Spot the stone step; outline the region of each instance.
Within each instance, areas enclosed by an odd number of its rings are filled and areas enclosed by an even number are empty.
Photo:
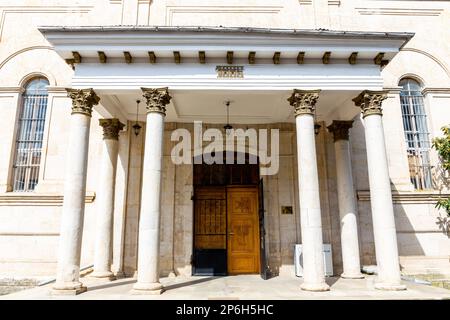
[[[422,281],[433,286],[448,289],[450,289],[450,275],[445,275],[437,273],[435,274],[430,273],[428,274],[419,274],[407,276],[410,278],[413,278],[418,282]]]
[[[33,287],[38,285],[39,281],[38,281],[35,279],[31,279],[25,278],[21,279],[7,278],[3,278],[1,279],[0,280],[0,286],[29,286]]]
[[[12,286],[0,286],[0,295],[4,295],[12,293],[19,291],[33,288],[33,286],[24,286],[14,285]]]
[[[11,293],[36,287],[38,285],[39,281],[35,279],[23,278],[18,279],[16,278],[1,278],[0,281],[0,295],[10,294]]]
[[[449,279],[446,279],[442,280],[435,280],[431,281],[431,284],[434,286],[442,288],[449,289],[450,291],[450,281]]]

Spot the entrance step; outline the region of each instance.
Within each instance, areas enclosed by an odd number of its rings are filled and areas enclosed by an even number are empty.
[[[4,279],[0,279],[0,295],[4,295],[19,291],[20,291],[36,287],[39,283],[40,282],[35,279],[30,279],[24,278],[24,279],[2,278]]]

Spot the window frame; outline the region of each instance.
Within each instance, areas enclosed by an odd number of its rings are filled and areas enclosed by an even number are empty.
[[[45,150],[45,142],[47,126],[47,115],[49,108],[49,94],[48,89],[50,86],[50,80],[44,75],[36,75],[23,82],[22,89],[18,99],[17,120],[14,135],[13,154],[11,167],[10,186],[12,192],[25,193],[34,192],[36,187],[40,181],[43,162],[43,154]],[[19,150],[21,142],[23,145],[31,144],[32,146],[23,149],[28,151],[27,159],[27,163],[22,165],[18,165],[18,159],[21,155]],[[24,168],[23,186],[18,187],[17,172],[19,166]],[[34,90],[30,86],[38,80],[38,87],[40,82],[44,82],[44,90],[40,89],[36,90],[31,94],[27,94],[29,90]],[[31,110],[25,110],[28,96],[35,100],[30,103],[39,103],[30,108]],[[27,122],[23,121],[25,112],[31,112],[31,116]],[[24,122],[28,127],[27,131],[23,131]],[[44,99],[45,103],[39,101]],[[32,132],[34,139],[31,139]],[[30,139],[26,139],[28,134]],[[39,156],[32,155],[37,153]],[[32,168],[36,168],[33,172]]]
[[[433,190],[434,186],[432,171],[433,167],[431,159],[432,155],[431,144],[431,136],[430,127],[427,104],[424,96],[422,92],[423,88],[422,82],[410,76],[402,78],[399,82],[401,89],[399,94],[401,114],[407,155],[410,180],[416,191]],[[411,88],[411,83],[414,84],[415,88]]]

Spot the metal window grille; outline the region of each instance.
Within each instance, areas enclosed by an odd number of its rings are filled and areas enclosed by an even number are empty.
[[[48,82],[45,78],[38,78],[30,81],[27,85],[21,100],[21,107],[18,124],[18,129],[16,139],[16,143],[15,156],[13,168],[13,191],[20,192],[26,192],[33,191],[38,182],[40,164],[46,112],[48,96],[47,90]]]
[[[420,86],[417,82],[411,79],[403,79],[399,85],[403,87],[400,94],[403,124],[405,135],[410,172],[410,179],[416,189],[428,189],[432,188],[432,178],[431,171],[432,167],[430,163],[430,143],[423,97],[421,93]]]

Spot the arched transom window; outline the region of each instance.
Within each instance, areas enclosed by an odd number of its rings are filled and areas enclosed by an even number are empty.
[[[411,181],[416,189],[422,190],[432,188],[432,180],[430,160],[430,142],[423,96],[421,92],[421,87],[419,83],[413,79],[405,78],[399,84],[402,88],[400,94],[403,124],[405,135],[410,172]]]
[[[34,78],[27,83],[22,97],[19,115],[18,128],[16,136],[16,145],[13,169],[13,191],[20,192],[33,191],[38,182],[39,172],[40,165],[47,104],[48,97],[47,88],[49,84],[48,80],[44,78]]]

